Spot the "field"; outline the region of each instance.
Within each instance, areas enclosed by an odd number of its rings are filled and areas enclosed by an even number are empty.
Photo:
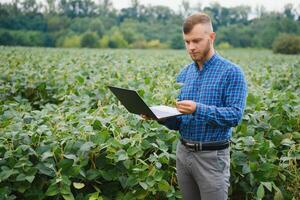
[[[143,199],[182,199],[176,183],[175,167],[175,148],[179,134],[174,131],[170,131],[154,121],[142,121],[138,116],[128,113],[105,86],[113,85],[136,89],[149,105],[161,104],[172,105],[178,93],[175,77],[183,66],[191,62],[185,51],[165,50],[124,50],[68,49],[0,47],[0,199],[86,199],[93,200],[120,199],[124,200]],[[300,199],[300,64],[300,56],[273,55],[269,50],[240,49],[218,51],[220,54],[238,64],[244,69],[249,89],[245,113],[241,124],[234,129],[231,148],[231,178],[230,199]]]

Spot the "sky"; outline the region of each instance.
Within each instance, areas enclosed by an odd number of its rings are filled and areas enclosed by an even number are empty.
[[[284,7],[287,3],[292,3],[299,11],[300,9],[300,0],[189,0],[191,6],[196,6],[199,2],[202,6],[202,7],[206,6],[213,2],[218,2],[221,6],[226,7],[231,7],[241,5],[246,5],[250,6],[253,10],[258,6],[264,6],[266,9],[266,11],[277,11],[282,12]],[[139,4],[148,5],[162,5],[167,6],[176,11],[178,11],[181,4],[182,0],[137,0],[141,3]],[[112,1],[115,8],[119,10],[119,9],[129,7],[131,4],[131,0],[110,0]],[[12,2],[12,0],[0,0],[1,3],[6,2]],[[35,0],[38,2],[43,2],[46,0]],[[100,0],[95,0],[93,1],[97,2]]]

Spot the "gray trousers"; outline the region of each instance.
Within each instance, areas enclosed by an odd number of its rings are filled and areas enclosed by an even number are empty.
[[[230,174],[230,152],[229,148],[223,150],[209,151],[202,151],[194,152],[189,150],[179,142],[178,142],[176,154],[176,165],[178,184],[184,200],[226,200],[228,196],[228,188],[230,184],[229,180]]]

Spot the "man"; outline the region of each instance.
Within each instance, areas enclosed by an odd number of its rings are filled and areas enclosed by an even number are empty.
[[[183,24],[183,36],[187,51],[194,62],[185,67],[180,73],[177,78],[177,82],[183,83],[176,105],[177,109],[184,115],[159,122],[170,129],[179,130],[181,137],[180,141],[177,146],[176,159],[177,178],[184,200],[220,200],[227,199],[230,173],[230,161],[229,142],[231,135],[231,129],[239,123],[243,114],[247,92],[246,82],[242,71],[238,66],[225,59],[215,52],[213,44],[217,33],[213,32],[212,24],[209,16],[203,13],[195,13],[187,18]]]

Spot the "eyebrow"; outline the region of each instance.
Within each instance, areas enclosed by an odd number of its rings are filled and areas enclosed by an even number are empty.
[[[202,38],[196,38],[189,40],[185,39],[185,41],[195,41],[205,39],[201,37]]]

